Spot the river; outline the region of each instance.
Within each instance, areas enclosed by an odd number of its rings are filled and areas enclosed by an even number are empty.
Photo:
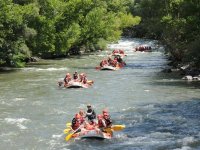
[[[0,149],[13,150],[22,149],[27,150],[31,149],[52,150],[66,150],[70,149],[83,150],[105,150],[109,149],[122,150],[166,150],[170,149],[181,150],[200,149],[200,82],[188,82],[182,81],[180,76],[160,72],[166,67],[168,62],[164,54],[164,50],[162,46],[158,45],[156,41],[137,39],[122,39],[116,44],[110,44],[107,51],[100,52],[88,55],[73,57],[69,59],[55,60],[44,60],[38,65],[30,65],[26,68],[6,71],[0,73]],[[108,108],[114,124],[125,124],[126,128],[122,131],[114,133],[114,138],[110,140],[98,141],[100,140],[82,140],[66,142],[63,132],[66,122],[70,122],[76,112],[80,109],[86,110],[86,104],[91,103],[98,115],[103,109]],[[114,48],[120,48],[124,49],[127,55],[125,59],[127,66],[121,70],[115,71],[104,71],[94,70],[102,58],[106,58],[107,54]],[[94,85],[87,89],[68,89],[58,88],[57,81],[65,76],[66,72],[72,73],[77,70],[79,72],[85,72],[90,80],[94,80]],[[139,52],[133,52],[133,48],[141,44],[147,44],[153,46],[153,51],[149,53]]]

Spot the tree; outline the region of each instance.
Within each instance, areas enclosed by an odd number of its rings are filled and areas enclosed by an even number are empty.
[[[11,0],[1,0],[0,3],[0,32],[0,64],[3,65],[13,66],[22,67],[24,64],[24,60],[28,57],[30,57],[31,53],[28,48],[26,44],[26,39],[25,35],[27,30],[26,29],[28,28],[26,23],[25,16],[31,16],[38,12],[37,11],[36,9],[33,9],[34,5],[30,5],[22,6],[17,4],[13,4]]]

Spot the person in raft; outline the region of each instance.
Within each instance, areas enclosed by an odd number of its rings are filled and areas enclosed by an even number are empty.
[[[85,73],[82,73],[79,75],[80,81],[81,82],[84,84],[88,83],[87,82],[87,77]]]
[[[67,73],[64,79],[64,86],[68,86],[66,85],[71,81],[71,77],[70,73]]]
[[[76,130],[80,127],[81,123],[81,117],[79,113],[75,114],[75,116],[72,120],[72,125],[71,126],[73,130]]]
[[[88,109],[86,113],[86,117],[87,117],[90,124],[95,124],[95,121],[94,121],[96,118],[96,114],[94,110],[91,105],[92,104],[88,104],[87,106],[87,110]]]
[[[82,110],[79,111],[80,119],[81,124],[83,124],[85,121],[85,112]]]
[[[75,80],[76,82],[79,78],[79,76],[76,70],[73,75],[74,82]]]
[[[104,109],[102,112],[102,114],[98,115],[97,119],[98,117],[98,124],[99,128],[103,130],[105,128],[110,128],[112,125],[112,121],[109,114],[107,109]]]

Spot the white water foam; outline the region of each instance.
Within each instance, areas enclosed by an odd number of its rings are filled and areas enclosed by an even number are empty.
[[[136,110],[135,109],[137,108],[133,107],[129,107],[127,108],[123,108],[122,111]]]
[[[194,137],[186,137],[177,141],[180,143],[182,143],[183,146],[186,146],[190,144],[195,142],[195,141]]]
[[[52,135],[52,138],[56,139],[60,139],[62,136],[62,134],[58,135]]]
[[[58,109],[53,109],[54,114],[58,114],[59,115],[64,114],[68,114],[66,112]]]
[[[20,118],[16,119],[12,118],[5,118],[4,121],[5,119],[6,123],[11,124],[16,124],[19,128],[23,130],[26,129],[27,129],[27,127],[21,124],[24,123],[28,122],[31,120],[24,118]]]
[[[6,133],[2,133],[1,132],[0,137],[5,137],[3,138],[16,135],[16,133],[12,132],[8,132]]]
[[[144,90],[145,92],[149,92],[151,90]]]
[[[26,99],[24,98],[16,98],[12,101],[18,102],[16,101],[22,101]]]
[[[37,68],[31,67],[33,68],[25,68],[22,70],[27,71],[39,71],[37,72],[42,71],[50,71],[48,72],[55,71],[62,71],[69,70],[69,69],[65,67],[61,68],[52,68],[54,67],[48,68]]]
[[[31,104],[35,106],[39,106],[43,105],[43,102],[39,101],[36,101]]]
[[[191,150],[193,149],[187,146],[183,146],[182,148],[177,148],[172,150]]]
[[[8,103],[7,102],[3,100],[4,101],[1,101],[2,106],[3,105],[12,106],[12,104]]]

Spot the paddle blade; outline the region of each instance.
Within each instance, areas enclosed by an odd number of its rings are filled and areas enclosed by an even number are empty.
[[[87,84],[91,85],[95,82],[93,80],[89,80],[88,79]]]
[[[72,124],[70,123],[66,123],[66,127],[71,127]]]
[[[114,125],[110,128],[114,131],[119,131],[124,129],[125,127],[125,125]]]
[[[73,133],[69,134],[68,134],[65,139],[67,141],[69,141],[71,138],[73,134]]]
[[[69,128],[65,129],[64,129],[63,133],[64,131],[64,134],[66,134],[72,130]]]
[[[108,133],[112,134],[113,132],[114,131],[110,128],[105,128],[104,131],[106,131]]]

